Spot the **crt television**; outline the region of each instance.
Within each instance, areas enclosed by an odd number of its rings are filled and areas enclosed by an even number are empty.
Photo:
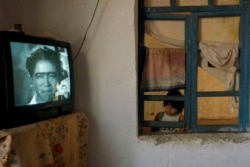
[[[0,81],[1,79],[0,94],[1,98],[0,103],[0,129],[6,128],[10,128],[35,122],[66,114],[72,111],[74,106],[74,94],[73,69],[71,48],[68,42],[45,38],[27,35],[21,32],[12,32],[0,31]]]

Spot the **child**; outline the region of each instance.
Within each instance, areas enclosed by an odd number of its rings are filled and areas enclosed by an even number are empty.
[[[155,117],[154,121],[160,121],[177,122],[182,122],[184,119],[183,115],[181,113],[184,107],[184,102],[182,101],[177,101],[165,100],[163,104],[165,111],[163,112],[159,112]],[[156,132],[160,131],[161,132],[176,132],[180,129],[178,128],[153,128],[152,131]],[[167,94],[167,96],[182,96],[182,94],[177,90],[170,90]]]

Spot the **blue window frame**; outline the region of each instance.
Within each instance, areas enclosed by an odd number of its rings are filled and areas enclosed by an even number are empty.
[[[138,39],[138,127],[139,134],[153,133],[149,129],[154,127],[181,128],[188,129],[187,132],[244,132],[248,130],[249,126],[249,100],[250,95],[249,90],[249,74],[249,64],[250,32],[249,28],[250,16],[250,4],[248,0],[240,0],[239,4],[227,5],[216,5],[213,0],[208,0],[206,6],[178,6],[176,0],[169,0],[170,4],[167,6],[151,6],[147,7],[143,0],[139,0]],[[146,91],[141,89],[141,80],[145,61],[146,49],[145,42],[146,22],[163,21],[182,21],[184,24],[185,38],[184,42],[185,56],[185,87],[183,88],[184,96],[182,97],[175,96],[171,97],[167,97],[161,94],[151,94]],[[239,67],[240,71],[239,80],[239,89],[235,90],[200,90],[198,87],[199,76],[198,71],[200,53],[201,51],[199,47],[200,35],[200,20],[208,18],[228,18],[230,17],[235,17],[239,18],[239,32],[238,36],[239,44]],[[215,123],[199,123],[199,101],[213,98],[224,99],[222,98],[236,97],[239,101],[237,120],[233,123],[219,123],[215,121]],[[180,122],[169,122],[149,120],[145,118],[145,103],[158,101],[161,102],[169,99],[176,101],[184,101],[184,121]],[[177,13],[188,12],[190,14],[179,14]],[[160,90],[166,92],[169,90]],[[214,112],[221,112],[218,110]]]

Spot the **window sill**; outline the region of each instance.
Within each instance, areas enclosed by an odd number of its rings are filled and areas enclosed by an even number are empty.
[[[250,142],[250,133],[189,133],[187,134],[167,134],[147,135],[141,135],[139,136],[139,140],[148,142],[152,142],[156,145],[167,144],[180,144],[187,145],[194,144],[198,145],[211,144],[220,144],[233,143],[237,144],[246,142]]]

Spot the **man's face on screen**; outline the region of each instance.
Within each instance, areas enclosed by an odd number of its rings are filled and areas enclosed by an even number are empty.
[[[56,87],[58,83],[58,74],[55,67],[50,61],[46,60],[39,60],[36,64],[34,69],[34,73],[32,77],[33,86],[34,86],[36,93],[36,101],[37,103],[41,103],[46,102],[53,101],[53,98],[56,91]]]

